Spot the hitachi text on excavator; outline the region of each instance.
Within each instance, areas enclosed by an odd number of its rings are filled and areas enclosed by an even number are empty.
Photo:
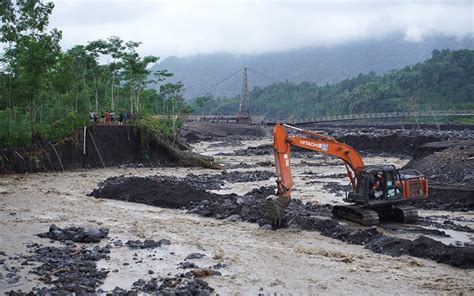
[[[428,197],[428,181],[422,174],[415,170],[398,170],[392,165],[365,165],[359,153],[349,145],[339,142],[335,138],[284,124],[276,124],[273,131],[273,144],[277,182],[277,196],[269,196],[265,201],[266,210],[274,228],[278,227],[284,217],[285,210],[290,203],[293,180],[291,172],[290,151],[292,145],[313,151],[331,155],[340,159],[344,162],[350,182],[343,201],[347,203],[346,205],[338,205],[333,207],[333,215],[337,218],[349,220],[365,225],[377,225],[382,220],[393,220],[404,223],[412,223],[416,221],[418,216],[417,210],[406,203],[406,201]],[[287,129],[296,132],[288,135]]]

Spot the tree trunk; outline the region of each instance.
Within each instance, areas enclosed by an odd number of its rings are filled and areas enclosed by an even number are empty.
[[[99,109],[98,106],[99,105],[98,98],[98,79],[95,74],[96,73],[93,73],[94,79],[95,98],[95,111],[99,112],[98,109]]]
[[[75,112],[78,112],[78,107],[79,91],[77,86],[76,84],[75,91]]]
[[[111,110],[114,110],[115,109],[114,94],[115,78],[115,72],[114,70],[112,74],[112,78],[111,95]]]
[[[133,115],[133,108],[134,110],[133,105],[133,87],[131,83],[130,85],[130,111]]]
[[[140,91],[141,91],[140,87],[137,82],[136,91],[136,113],[139,113],[140,107]]]
[[[174,132],[175,129],[176,118],[175,109],[175,104],[176,100],[174,99],[173,98],[172,105],[172,117],[173,115],[172,121],[173,125],[172,126]]]
[[[33,96],[30,100],[30,127],[32,137],[34,133],[34,107],[35,109],[34,102],[34,98]]]
[[[98,107],[99,102],[98,104],[98,90],[96,87],[95,94],[95,108],[96,110],[100,109]]]

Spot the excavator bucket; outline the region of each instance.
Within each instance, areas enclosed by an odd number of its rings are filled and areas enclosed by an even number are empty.
[[[274,195],[269,195],[265,200],[265,206],[269,220],[274,228],[279,226],[281,223],[284,216],[287,203],[287,202],[283,197],[279,197]]]

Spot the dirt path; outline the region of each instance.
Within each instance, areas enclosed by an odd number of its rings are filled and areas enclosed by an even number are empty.
[[[189,173],[220,173],[204,169],[162,168],[123,169],[110,168],[91,171],[8,176],[0,178],[0,239],[2,243],[0,250],[10,256],[26,252],[25,244],[29,242],[48,244],[48,240],[36,238],[35,234],[46,231],[52,222],[61,226],[72,225],[105,226],[110,228],[109,237],[125,241],[129,239],[169,239],[173,243],[155,253],[164,260],[154,261],[148,256],[150,251],[143,250],[137,253],[138,257],[143,258],[142,263],[133,263],[133,253],[124,248],[113,248],[110,261],[100,261],[98,265],[119,272],[111,272],[102,288],[107,291],[115,287],[130,288],[131,283],[140,278],[149,279],[148,270],[154,270],[154,276],[179,273],[175,266],[190,252],[200,252],[208,255],[202,259],[193,260],[198,266],[205,267],[219,263],[228,265],[222,271],[222,276],[208,277],[204,279],[222,295],[256,294],[260,288],[271,293],[277,292],[285,294],[377,294],[386,293],[409,294],[422,293],[433,294],[462,293],[467,294],[474,293],[474,271],[455,268],[429,260],[407,257],[396,258],[372,253],[361,246],[351,245],[322,236],[317,233],[288,229],[276,231],[260,229],[256,224],[220,221],[187,214],[180,210],[165,209],[111,200],[103,200],[85,196],[93,190],[99,182],[109,177],[125,174],[143,176],[158,174],[183,176]],[[0,280],[0,294],[15,288],[27,291],[34,285],[38,285],[26,266],[19,282],[12,286]],[[254,162],[272,159],[268,157],[228,157],[221,159],[222,163]],[[259,185],[250,183],[227,184],[225,191],[243,193]],[[307,200],[315,199],[315,195],[300,191],[295,193],[300,198]],[[333,167],[318,166],[328,173],[341,173]],[[202,145],[197,148],[210,154],[214,153],[209,147]],[[303,161],[316,162],[316,158],[295,160],[296,166]],[[338,199],[328,193],[326,200],[333,202]],[[297,168],[300,172],[308,169],[307,165]],[[269,184],[274,180],[255,182]],[[215,150],[234,149],[220,147]],[[369,159],[376,162],[382,159]]]

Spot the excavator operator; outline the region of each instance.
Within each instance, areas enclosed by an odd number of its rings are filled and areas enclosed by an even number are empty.
[[[371,187],[371,195],[373,199],[383,199],[383,187],[382,189],[383,172],[377,172],[374,177],[374,181]]]

